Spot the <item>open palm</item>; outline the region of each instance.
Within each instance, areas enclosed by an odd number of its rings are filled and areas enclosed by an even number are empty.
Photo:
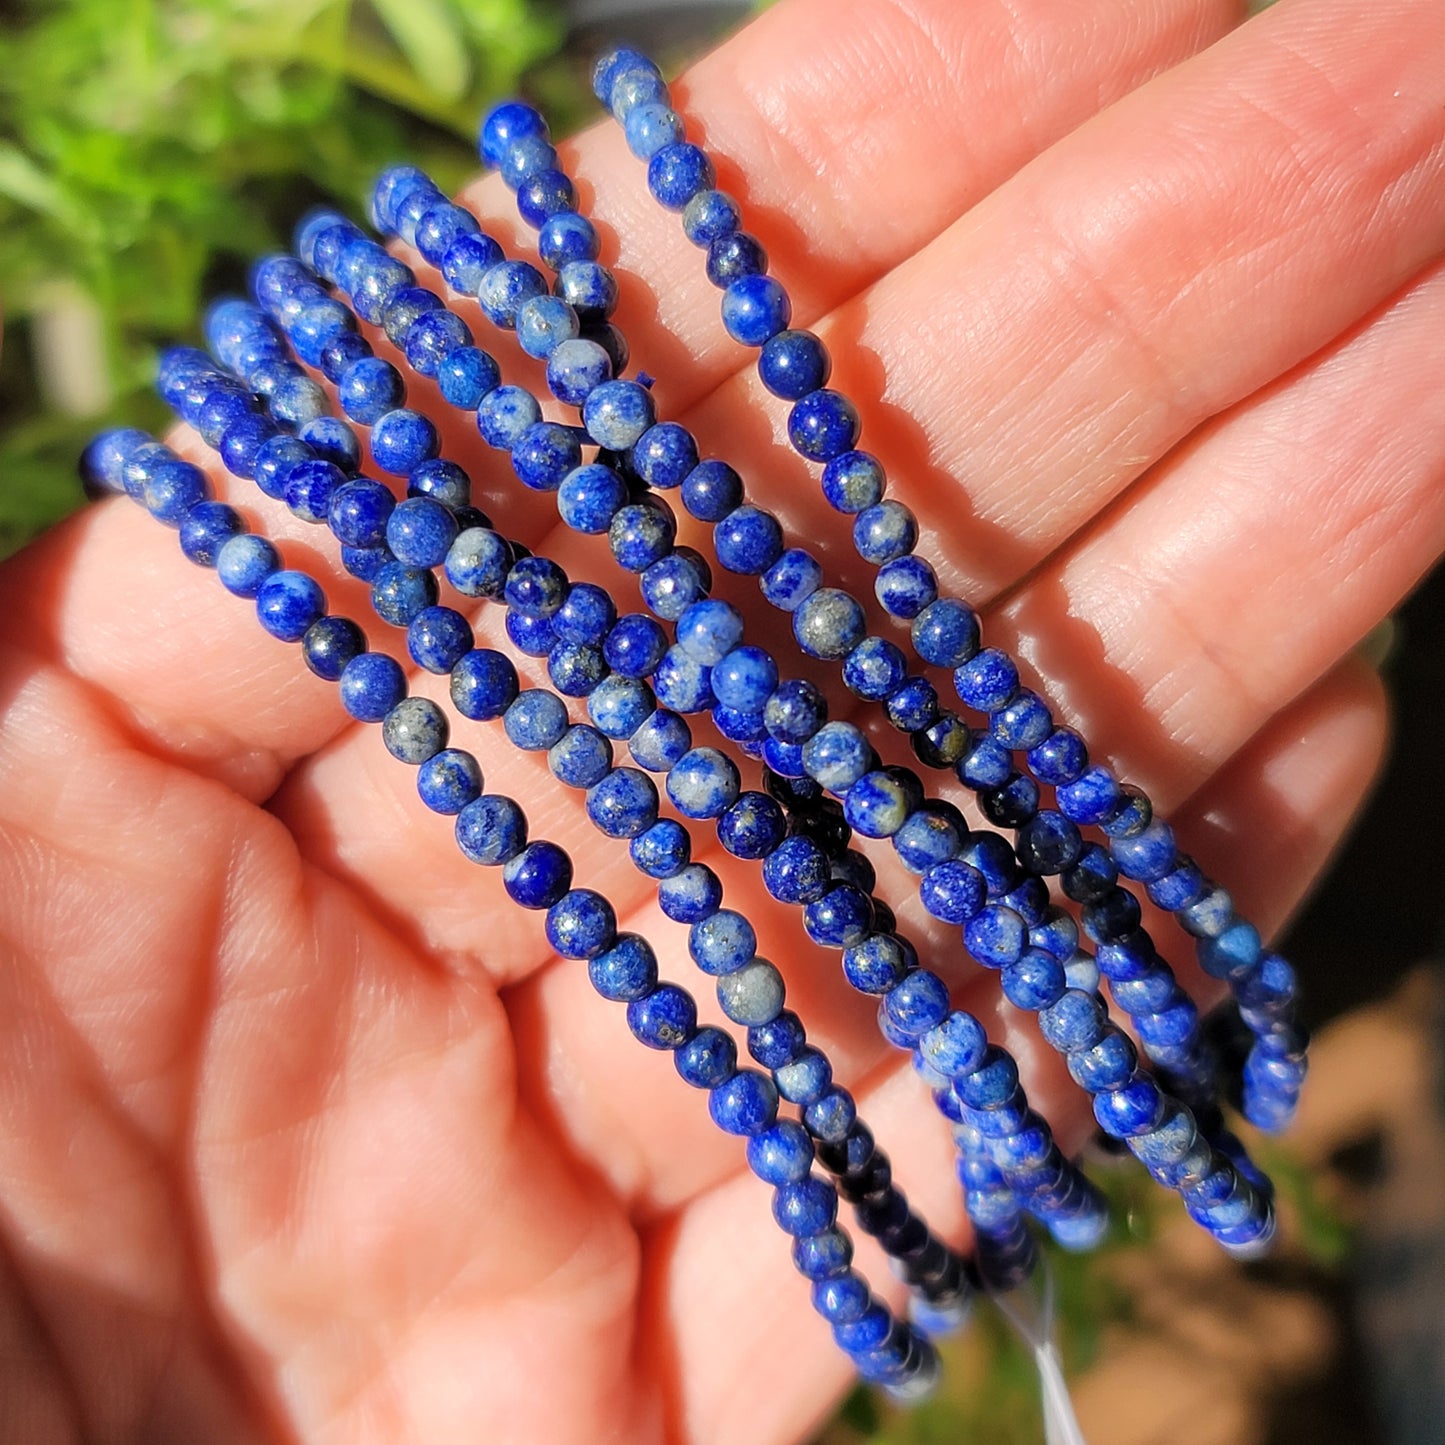
[[[19,1442],[786,1441],[805,1435],[846,1377],[736,1145],[707,1125],[705,1107],[590,989],[415,799],[414,780],[239,603],[177,555],[174,539],[122,498],[74,519],[6,566],[0,634],[0,937],[0,1437]],[[1431,264],[1445,244],[1445,8],[1427,1],[1289,0],[1241,29],[1231,0],[786,0],[682,81],[677,94],[753,215],[803,324],[815,324],[944,577],[985,611],[986,635],[1018,645],[1064,713],[1176,817],[1183,842],[1270,928],[1295,905],[1369,783],[1385,732],[1379,683],[1348,651],[1431,563],[1445,536],[1445,274]],[[622,321],[659,399],[857,585],[808,469],[772,444],[784,418],[724,334],[697,255],[654,207],[616,132],[594,131],[570,155],[623,277]],[[935,1117],[830,963],[739,864],[728,880],[756,914],[763,952],[783,964],[793,1002],[856,1092],[911,1195],[947,1234],[964,1229]],[[511,794],[682,978],[687,952],[619,846],[598,841],[536,756],[512,753],[496,730],[461,730],[496,790]],[[461,427],[445,438],[510,531],[630,597],[602,549],[561,532]],[[939,931],[905,908],[904,924],[1034,1071],[1040,1096],[1060,1091],[989,979],[962,968]],[[292,556],[326,576],[334,609],[365,618],[364,596],[292,517],[244,495]],[[469,199],[506,235],[509,198],[488,180]],[[1059,1098],[1061,1132],[1085,1111]]]

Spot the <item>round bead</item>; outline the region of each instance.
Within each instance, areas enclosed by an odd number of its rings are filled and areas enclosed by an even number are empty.
[[[445,815],[454,816],[480,796],[482,781],[481,769],[473,755],[459,749],[445,748],[424,762],[419,769],[417,785],[422,801],[432,810]]]
[[[632,839],[647,831],[657,822],[658,796],[656,787],[646,773],[633,768],[614,768],[588,790],[586,803],[589,820],[609,837]]]
[[[666,708],[659,708],[648,717],[629,738],[629,749],[635,761],[642,767],[652,772],[668,772],[688,752],[692,742],[691,731],[684,718]]]
[[[576,468],[563,479],[558,490],[558,511],[565,524],[577,532],[594,535],[608,531],[613,519],[628,497],[626,485],[613,468],[594,463]]]
[[[546,936],[551,947],[563,957],[575,959],[590,959],[612,947],[616,938],[615,914],[609,902],[594,890],[573,888],[549,907],[545,924]]]
[[[822,476],[822,487],[825,498],[834,509],[846,515],[858,514],[877,504],[883,496],[885,479],[881,463],[869,453],[861,451],[845,451],[828,462]],[[813,395],[831,395],[824,391]]]
[[[527,556],[517,560],[507,574],[503,594],[508,607],[526,617],[551,617],[559,611],[568,596],[569,583],[565,573],[558,565],[545,557]]]
[[[609,450],[624,451],[631,449],[654,422],[654,406],[649,392],[636,382],[620,380],[604,382],[590,392],[583,409],[583,422],[594,441]]]
[[[472,629],[464,617],[451,607],[433,606],[421,610],[408,625],[408,650],[413,660],[427,671],[440,675],[449,674],[464,654],[472,648],[473,638]]]
[[[681,758],[668,775],[666,786],[669,797],[678,810],[688,817],[698,819],[718,817],[736,800],[740,789],[739,772],[731,760],[715,749],[698,747]]]
[[[398,408],[383,416],[372,429],[370,443],[373,460],[384,471],[404,476],[423,460],[436,456],[439,445],[437,430],[429,419],[417,412],[404,408]]]
[[[410,567],[432,568],[442,564],[459,534],[456,519],[451,510],[430,496],[408,497],[393,508],[386,522],[386,541],[399,561]]]
[[[850,790],[844,802],[845,815],[850,826],[864,837],[877,838],[891,837],[901,828],[910,811],[908,791],[894,776],[882,771],[874,771],[863,776]]]
[[[682,211],[697,193],[713,188],[715,177],[713,167],[705,153],[695,146],[682,142],[667,145],[656,151],[649,160],[647,176],[649,190],[657,201],[669,210]]]
[[[288,642],[297,642],[325,611],[325,599],[321,587],[308,575],[299,571],[274,571],[261,584],[256,594],[256,611],[261,625],[273,636]]]
[[[848,593],[838,589],[823,587],[813,592],[793,613],[793,630],[800,647],[811,657],[841,659],[853,650],[862,640],[866,632],[866,621],[861,605]]]
[[[937,576],[929,563],[915,556],[904,556],[884,564],[875,580],[875,595],[889,615],[911,621],[938,599]]]
[[[416,615],[436,602],[438,589],[435,577],[426,569],[409,567],[397,560],[382,566],[372,585],[372,605],[383,620],[395,626],[408,626]]]
[[[699,463],[683,482],[681,495],[684,506],[689,514],[704,522],[718,523],[741,505],[743,498],[743,487],[738,474],[724,463],[713,460],[704,460]]]
[[[583,407],[590,396],[613,377],[616,368],[607,351],[596,340],[575,336],[558,340],[549,353],[541,353],[548,356],[547,383],[552,394],[567,405]]]
[[[756,860],[767,857],[786,837],[787,823],[781,807],[765,794],[749,791],[742,793],[720,818],[717,825],[719,839],[727,851],[737,857]]]
[[[522,907],[536,910],[549,908],[563,896],[571,886],[572,865],[567,853],[556,845],[546,841],[531,842],[504,865],[503,880],[508,895]]]
[[[447,745],[449,729],[445,714],[429,698],[407,697],[398,702],[383,719],[382,734],[384,743],[390,753],[400,761],[418,767],[441,751]]]
[[[850,401],[840,393],[821,387],[797,401],[789,414],[788,431],[790,442],[800,454],[814,461],[829,462],[850,451],[856,444],[860,428],[858,414]]]
[[[552,166],[534,170],[516,190],[516,202],[519,213],[529,226],[538,227],[553,213],[576,211],[577,193],[571,181],[564,172]]]
[[[755,959],[750,963],[719,978],[716,989],[719,1004],[726,1016],[735,1023],[750,1027],[761,1026],[776,1018],[782,1009],[785,996],[784,982],[777,969],[767,960]]]
[[[191,507],[181,523],[179,533],[180,546],[185,556],[196,565],[216,567],[220,550],[231,538],[242,534],[244,525],[239,515],[228,505],[212,501],[201,501]]]
[[[742,231],[735,231],[709,243],[705,268],[708,279],[714,286],[723,289],[741,277],[764,273],[767,268],[767,255],[760,242],[754,237]]]
[[[764,718],[769,734],[780,742],[802,745],[814,736],[827,720],[827,700],[815,685],[803,679],[789,679],[780,684],[764,706]]]
[[[709,1111],[715,1123],[728,1133],[746,1136],[757,1135],[771,1127],[777,1118],[778,1092],[772,1080],[763,1074],[751,1069],[742,1069],[711,1091],[709,1097]],[[799,1186],[782,1186],[793,1189]]]
[[[785,290],[776,280],[765,275],[750,275],[734,280],[725,290],[722,301],[722,318],[726,330],[740,344],[759,347],[785,329],[791,316],[791,303]]]
[[[676,631],[677,643],[695,660],[710,668],[738,647],[743,631],[743,619],[735,607],[719,599],[708,599],[690,605],[678,619]]]
[[[695,440],[690,432],[676,423],[659,423],[649,428],[639,439],[628,457],[633,469],[650,487],[667,490],[681,486],[699,465]]]
[[[460,849],[472,861],[489,867],[506,863],[520,854],[527,844],[527,822],[521,808],[511,799],[497,795],[484,795],[466,804],[458,815],[455,827],[455,836]]]
[[[342,375],[337,385],[338,399],[343,409],[352,420],[367,426],[373,425],[389,412],[401,405],[405,395],[404,382],[394,366],[381,358],[369,356],[354,361]]]
[[[580,323],[576,312],[566,300],[556,296],[541,295],[528,298],[517,310],[515,324],[519,344],[527,355],[542,359],[549,358],[562,343],[578,339],[580,332]]]
[[[689,935],[689,950],[697,966],[703,971],[714,976],[725,975],[745,966],[756,956],[756,937],[751,923],[735,911],[714,905],[706,915],[693,922]],[[706,887],[707,882],[717,883],[710,870],[705,870],[709,879],[699,880],[697,886],[705,888],[705,901],[711,902],[712,890]],[[679,875],[679,879],[669,880],[666,890],[670,898],[678,893],[683,875]],[[701,865],[692,865],[692,869],[698,869]],[[720,898],[720,883],[717,887]]]
[[[796,401],[825,386],[831,373],[831,360],[825,346],[817,336],[807,330],[780,330],[765,340],[758,361],[759,377],[770,392],[784,400]]]
[[[659,701],[679,713],[687,714],[703,711],[712,707],[715,700],[710,687],[710,670],[677,647],[668,648],[653,677]]]
[[[690,1039],[696,1030],[696,1010],[694,1002],[684,990],[669,984],[661,984],[647,995],[629,1004],[627,1014],[629,1028],[640,1041],[652,1048],[670,1050],[678,1048]]]
[[[448,581],[461,595],[497,599],[503,596],[506,579],[514,563],[514,554],[509,544],[497,533],[487,528],[471,527],[459,533],[448,549],[445,560],[445,569]]]
[[[635,613],[620,617],[610,630],[604,644],[604,657],[610,667],[626,678],[643,678],[654,672],[667,651],[666,635],[652,618]]]
[[[548,294],[546,284],[540,272],[528,262],[502,260],[491,266],[480,275],[476,292],[478,303],[488,320],[501,329],[512,330],[516,328],[518,312],[527,300]]]
[[[823,576],[822,566],[809,552],[795,548],[783,552],[761,577],[760,584],[764,596],[769,603],[783,611],[794,612],[821,587]]]
[[[850,984],[861,992],[872,995],[884,995],[905,976],[909,967],[909,958],[900,942],[889,934],[875,933],[844,949],[843,970]]]
[[[940,599],[927,606],[913,621],[911,632],[914,647],[922,661],[942,667],[957,668],[977,651],[979,633],[977,616],[965,603],[951,599]]]
[[[553,775],[567,786],[588,789],[606,777],[612,767],[613,752],[610,741],[593,727],[585,724],[571,727],[549,751],[548,763]]]
[[[765,1183],[776,1186],[800,1181],[808,1177],[814,1157],[814,1147],[805,1130],[795,1121],[783,1119],[749,1138],[747,1149],[748,1163],[754,1174]]]
[[[302,638],[302,656],[310,671],[327,681],[338,682],[346,665],[365,650],[365,638],[360,628],[349,619],[339,616],[323,616],[312,624]]]
[[[714,548],[719,565],[730,572],[746,575],[759,575],[768,570],[781,556],[783,548],[782,529],[771,513],[743,504],[718,523],[714,533]]]
[[[373,723],[383,721],[405,696],[406,686],[405,674],[395,660],[386,655],[372,652],[363,652],[344,665],[340,680],[340,694],[343,705],[351,715],[361,721]]]
[[[855,725],[844,722],[832,722],[822,727],[804,744],[803,759],[808,775],[829,791],[837,795],[845,794],[873,765],[874,753],[871,745]]]
[[[472,296],[477,295],[487,274],[504,259],[501,249],[493,239],[482,234],[473,233],[460,235],[447,248],[442,258],[440,269],[449,287],[458,294]]]
[[[604,680],[588,698],[588,712],[594,724],[608,737],[617,740],[627,740],[655,709],[656,703],[650,689],[639,680],[613,676]]]
[[[697,192],[683,210],[682,219],[684,234],[691,243],[704,248],[736,232],[740,224],[740,210],[733,198],[722,191],[711,189]]]
[[[591,222],[578,213],[565,211],[552,214],[544,221],[538,231],[538,249],[544,263],[554,270],[559,270],[569,262],[595,259],[600,248],[597,233]]]
[[[542,689],[530,689],[521,692],[506,710],[503,721],[509,739],[516,746],[527,751],[547,751],[560,740],[568,728],[566,706],[556,694]]]
[[[286,504],[293,514],[309,522],[321,522],[327,520],[332,499],[347,479],[345,473],[333,463],[319,458],[314,458],[294,465],[286,474],[283,493]]]

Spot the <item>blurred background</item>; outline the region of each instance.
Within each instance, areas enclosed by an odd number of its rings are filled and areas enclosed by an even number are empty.
[[[542,105],[561,134],[592,116],[586,58],[603,39],[635,38],[666,63],[679,64],[759,7],[750,0],[35,0],[0,5],[0,280],[6,330],[0,361],[0,556],[82,502],[74,462],[88,435],[109,420],[160,427],[165,417],[149,390],[157,345],[193,338],[206,296],[242,285],[248,259],[286,243],[293,219],[323,199],[360,213],[369,178],[388,161],[415,158],[449,186],[473,169],[475,121],[490,100],[520,89]],[[1282,1185],[1285,1244],[1272,1261],[1247,1268],[1232,1265],[1127,1170],[1100,1159],[1099,1176],[1119,1202],[1116,1235],[1096,1257],[1058,1262],[1062,1345],[1088,1438],[1117,1445],[1278,1445],[1309,1441],[1439,1445],[1445,1434],[1445,992],[1437,959],[1445,931],[1431,814],[1443,800],[1437,764],[1445,699],[1445,662],[1438,647],[1445,578],[1437,573],[1369,644],[1392,684],[1397,734],[1391,764],[1364,819],[1285,942],[1308,981],[1307,1017],[1318,1038],[1299,1128],[1259,1152]],[[951,1350],[943,1399],[903,1417],[860,1391],[820,1437],[826,1445],[1022,1443],[1042,1439],[1032,1367],[990,1311]]]

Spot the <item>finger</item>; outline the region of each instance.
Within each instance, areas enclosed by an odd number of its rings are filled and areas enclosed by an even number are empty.
[[[1445,399],[1432,379],[1445,358],[1445,268],[1437,268],[1353,336],[1273,391],[1242,406],[1167,463],[1076,548],[1052,562],[1009,603],[996,634],[1019,646],[1073,720],[1106,741],[1123,773],[1152,790],[1195,787],[1268,716],[1305,688],[1402,599],[1445,546]]]
[[[942,0],[797,0],[772,9],[687,73],[674,92],[679,106],[721,164],[720,185],[747,202],[749,228],[774,252],[808,258],[794,298],[800,320],[817,316],[905,257],[1034,155],[1115,98],[1224,33],[1240,16],[1239,0],[1150,0],[1126,6],[1029,0],[979,7]],[[619,318],[639,359],[658,377],[663,406],[677,408],[741,363],[716,321],[717,294],[702,275],[701,257],[680,239],[676,217],[661,213],[647,192],[644,167],[631,156],[617,127],[609,123],[587,131],[561,152],[603,228],[621,275]],[[469,186],[465,202],[521,242],[512,199],[496,177]]]
[[[1014,582],[1191,430],[1303,360],[1403,284],[1445,245],[1445,214],[1435,201],[1445,177],[1445,112],[1436,102],[1435,78],[1445,60],[1445,12],[1437,5],[1400,2],[1363,8],[1347,0],[1285,0],[1192,60],[1136,91],[1032,162],[923,251],[831,316],[821,330],[835,357],[835,384],[861,404],[864,444],[888,462],[895,495],[913,507],[932,534],[926,548],[948,584],[977,601]],[[787,416],[752,377],[731,382],[689,418],[703,437],[724,440],[728,457],[752,469],[796,536],[838,536],[808,465],[767,452]]]
[[[718,1445],[766,1445],[805,1437],[850,1379],[825,1325],[809,1309],[805,1282],[795,1278],[778,1285],[778,1271],[786,1268],[787,1245],[770,1218],[768,1191],[754,1179],[739,1175],[717,1184],[647,1235],[644,1336],[660,1350],[665,1339],[675,1387],[667,1402],[675,1438]],[[1383,711],[1378,679],[1350,662],[1278,720],[1183,809],[1177,823],[1188,847],[1227,878],[1238,879],[1256,914],[1276,923],[1285,916],[1322,865],[1360,801],[1381,755]],[[962,1223],[941,1123],[924,1107],[917,1080],[896,1069],[859,1097],[906,1191],[929,1219],[955,1235]],[[859,1249],[878,1291],[897,1301],[899,1292],[867,1242]],[[1077,1122],[1082,1113],[1074,1100],[1042,1097],[1042,1107]],[[718,1329],[718,1320],[747,1320],[746,1328]]]

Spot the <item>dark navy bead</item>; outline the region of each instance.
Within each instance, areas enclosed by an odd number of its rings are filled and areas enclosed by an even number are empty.
[[[330,497],[327,520],[333,533],[344,546],[366,548],[377,546],[386,541],[386,525],[396,504],[392,494],[379,483],[366,479],[356,479],[335,488]]]
[[[793,836],[781,842],[765,860],[763,870],[764,885],[773,896],[783,903],[806,904],[821,899],[831,886],[831,869],[827,856],[815,842],[804,836]]]
[[[777,561],[783,550],[782,530],[775,517],[753,506],[742,505],[716,525],[714,533],[714,547],[719,565],[730,572],[746,575],[761,575]]]
[[[338,399],[343,409],[352,420],[367,426],[373,425],[389,412],[400,406],[405,396],[405,386],[399,372],[388,362],[373,355],[354,361],[337,383]]]
[[[709,710],[715,701],[710,684],[710,670],[677,647],[668,648],[654,675],[654,683],[659,701],[677,713],[689,714]]]
[[[929,726],[938,719],[940,713],[937,690],[923,677],[912,677],[885,701],[885,713],[891,725],[901,731],[912,733]]]
[[[1110,942],[1129,935],[1139,927],[1141,916],[1139,903],[1132,895],[1119,888],[1114,888],[1099,898],[1084,905],[1081,916],[1081,921],[1086,932],[1097,942]]]
[[[508,737],[516,747],[531,751],[546,751],[559,741],[568,728],[566,707],[557,695],[542,688],[521,691],[505,712],[503,720]]]
[[[518,313],[525,302],[532,298],[547,295],[547,284],[540,272],[528,262],[503,260],[482,273],[476,294],[479,305],[489,321],[501,329],[515,330]]]
[[[560,740],[549,751],[548,764],[555,777],[565,785],[578,788],[589,788],[607,776],[612,767],[613,753],[610,741],[592,726],[583,724],[570,727]]]
[[[434,702],[421,697],[407,697],[398,702],[387,715],[382,724],[383,741],[389,752],[400,761],[412,766],[420,766],[446,746],[449,730],[446,716]]]
[[[459,534],[448,550],[445,561],[447,579],[456,590],[465,596],[498,599],[503,595],[506,579],[515,561],[511,546],[497,533],[487,528],[469,528]]]
[[[695,440],[687,429],[675,423],[660,423],[651,427],[641,436],[629,455],[629,460],[636,474],[651,487],[666,490],[681,486],[699,465]]]
[[[588,320],[583,323],[582,339],[596,344],[607,356],[611,368],[610,375],[614,378],[620,377],[627,368],[630,356],[628,345],[622,332],[613,323]]]
[[[570,889],[573,871],[571,861],[564,850],[546,840],[531,843],[504,865],[503,882],[509,896],[522,907],[536,910],[549,908]]]
[[[880,502],[883,496],[885,481],[883,470],[877,459],[869,453],[861,451],[845,451],[829,460],[822,476],[822,487],[825,498],[833,509],[847,515],[860,514]],[[809,394],[826,397],[834,394],[826,390]]]
[[[891,1040],[900,1046],[911,1047],[946,1020],[950,1011],[948,988],[938,976],[928,970],[918,969],[903,978],[884,996],[880,1006],[880,1023],[884,1024]]]
[[[560,170],[550,167],[533,172],[516,190],[516,202],[519,212],[528,225],[537,228],[550,216],[558,212],[575,212],[577,201],[576,190],[568,176]]]
[[[692,1087],[711,1090],[718,1087],[735,1074],[737,1062],[737,1048],[732,1038],[717,1027],[708,1026],[701,1029],[675,1052],[674,1060],[679,1076]]]
[[[604,659],[614,671],[628,678],[643,678],[655,672],[668,649],[665,633],[658,623],[644,614],[634,613],[619,618],[609,631],[604,646]]]
[[[685,142],[663,146],[649,159],[647,177],[649,189],[659,203],[670,210],[681,211],[699,192],[713,188],[715,177],[712,163],[701,149]]]
[[[708,279],[716,288],[725,289],[741,277],[766,273],[768,261],[766,251],[757,239],[746,232],[734,231],[709,243],[705,268]]]
[[[749,791],[742,793],[718,820],[717,828],[719,840],[727,851],[737,857],[755,860],[765,858],[782,843],[787,834],[787,821],[779,805],[763,793]]]
[[[408,651],[415,662],[425,670],[440,675],[449,674],[460,659],[473,645],[472,629],[466,619],[451,607],[430,606],[418,613],[409,624],[407,637]]]
[[[941,599],[928,606],[912,623],[912,637],[915,649],[924,662],[944,667],[956,667],[977,652],[978,624],[976,615],[966,604],[950,599]]]
[[[690,836],[684,827],[672,820],[661,820],[633,839],[629,848],[630,857],[635,865],[648,876],[658,880],[669,879],[681,873],[688,865],[690,858]]]
[[[589,959],[612,947],[616,939],[616,919],[611,905],[604,897],[590,889],[573,889],[549,907],[545,924],[546,935],[550,946],[563,957],[574,959]]]
[[[670,1050],[677,1049],[691,1038],[696,1030],[696,1007],[690,996],[683,990],[671,984],[661,984],[647,995],[629,1004],[627,1014],[629,1028],[641,1042],[652,1048]]]
[[[312,672],[328,681],[338,682],[347,664],[365,650],[365,638],[360,628],[351,620],[340,616],[323,616],[310,626],[302,638],[302,652],[305,663]]]
[[[788,419],[788,432],[791,443],[800,454],[815,461],[828,462],[850,451],[856,445],[860,427],[858,415],[851,402],[840,393],[822,387],[802,398],[794,404]]]
[[[1008,750],[986,735],[975,737],[973,746],[957,765],[956,772],[961,782],[976,790],[996,788],[1006,782],[1013,776],[1012,757]]]
[[[344,665],[340,680],[340,694],[343,705],[352,716],[363,722],[381,722],[403,698],[406,692],[405,674],[395,660],[386,655],[372,652],[363,652]]]
[[[468,804],[480,797],[482,781],[481,769],[473,756],[463,750],[448,748],[437,753],[421,765],[418,773],[417,788],[422,801],[435,812],[450,816],[458,815]]]
[[[642,681],[614,675],[604,680],[588,698],[588,711],[594,724],[607,736],[615,740],[627,740],[656,708],[656,701],[650,689]]]
[[[562,344],[579,339],[580,325],[576,312],[565,300],[549,295],[529,297],[518,309],[515,320],[518,342],[527,355],[541,359],[550,358]]]
[[[715,1123],[729,1133],[746,1136],[758,1135],[772,1126],[777,1118],[778,1092],[772,1080],[766,1075],[750,1069],[743,1069],[712,1090],[709,1097],[709,1111]],[[787,1185],[782,1188],[793,1189],[801,1186]],[[816,1233],[811,1230],[799,1233]]]
[[[517,857],[527,845],[527,820],[521,808],[511,799],[497,795],[485,795],[466,805],[458,816],[455,827],[455,836],[460,849],[471,861],[488,866],[504,864]]]
[[[908,955],[898,940],[889,934],[874,933],[845,949],[843,955],[844,974],[852,986],[861,992],[875,996],[886,994],[905,976],[909,967]]]
[[[212,501],[199,501],[191,507],[180,524],[179,542],[184,555],[192,562],[202,566],[215,567],[220,548],[232,537],[241,535],[245,525],[234,509],[223,503]]]
[[[257,616],[263,627],[272,635],[283,641],[298,642],[308,629],[325,612],[325,598],[320,586],[307,574],[295,571],[278,571],[271,574],[261,585],[256,595]]]
[[[221,436],[218,449],[223,465],[234,475],[249,479],[253,476],[256,457],[263,446],[279,434],[277,423],[269,417],[248,413],[227,425]],[[187,466],[191,464],[178,461],[175,465]]]
[[[875,910],[866,893],[851,883],[840,883],[830,888],[822,897],[807,905],[804,914],[804,925],[810,939],[824,947],[843,948],[861,941],[875,923]]]
[[[858,644],[844,661],[843,676],[845,684],[856,696],[880,702],[896,693],[907,677],[907,661],[900,648],[886,639],[870,636]]]
[[[783,611],[794,612],[820,589],[823,578],[822,567],[812,555],[802,549],[794,548],[782,552],[778,559],[761,575],[760,584],[763,595],[769,603]]]
[[[565,573],[558,565],[545,557],[527,556],[516,561],[508,573],[504,586],[504,598],[508,607],[526,617],[550,617],[560,609],[568,595],[569,583]]]
[[[1061,814],[1053,810],[1044,810],[1022,825],[1016,842],[1020,863],[1031,872],[1043,876],[1058,874],[1072,867],[1080,858],[1084,844],[1076,826]]]
[[[614,768],[589,789],[586,802],[589,819],[608,837],[632,839],[647,831],[657,822],[658,796],[656,788],[647,774],[631,767]]]
[[[1092,903],[1102,898],[1115,887],[1118,877],[1117,867],[1105,849],[1096,844],[1087,844],[1075,864],[1062,875],[1062,885],[1066,896],[1079,903]]]
[[[321,459],[333,463],[349,476],[356,474],[360,459],[360,444],[355,433],[348,424],[334,417],[324,416],[308,422],[298,430],[297,435]]]
[[[823,587],[813,592],[793,613],[793,629],[796,640],[807,655],[819,658],[840,659],[847,656],[862,640],[866,633],[866,620],[861,605],[848,593],[839,589]]]
[[[435,576],[429,571],[394,561],[383,567],[372,585],[372,605],[383,620],[394,626],[408,626],[416,615],[437,602],[438,588]]]
[[[853,1259],[853,1248],[847,1234],[835,1227],[815,1235],[796,1239],[793,1248],[794,1267],[806,1278],[813,1280],[823,1279],[846,1271]]]
[[[655,422],[655,409],[650,393],[638,383],[624,380],[613,380],[596,387],[587,398],[583,411],[583,421],[590,435],[601,446],[613,451],[628,451]]]
[[[371,431],[370,444],[373,459],[378,467],[392,474],[406,476],[421,462],[437,455],[440,442],[436,429],[429,419],[417,412],[404,408],[398,408],[383,416]]]
[[[660,708],[651,714],[629,738],[629,748],[633,758],[640,766],[652,772],[666,772],[673,768],[690,749],[692,742],[691,731],[684,718],[666,708]]]
[[[985,816],[994,826],[1002,828],[1022,828],[1037,814],[1040,798],[1038,786],[1027,774],[1013,773],[1001,786],[979,792],[980,807]]]
[[[598,236],[591,222],[577,212],[560,212],[549,216],[539,228],[537,241],[540,255],[545,264],[555,272],[570,262],[595,260],[600,248]]]
[[[500,372],[494,360],[485,352],[471,346],[461,346],[451,351],[437,366],[436,379],[445,400],[453,406],[468,410],[475,409],[486,395],[500,385]]]
[[[676,922],[696,925],[718,913],[722,897],[722,886],[716,875],[710,868],[700,864],[684,864],[680,869],[664,878],[658,889],[659,904],[666,916]]]
[[[743,488],[738,473],[721,461],[705,460],[698,464],[683,482],[681,495],[683,504],[689,514],[704,522],[716,523],[721,521],[740,506],[743,500]]]
[[[473,296],[477,294],[487,273],[504,260],[503,252],[495,240],[484,234],[464,234],[455,239],[443,255],[440,268],[447,285],[458,294]]]
[[[615,944],[589,959],[588,978],[600,996],[616,1002],[630,1002],[646,996],[658,982],[657,960],[651,946],[638,935],[624,933],[617,936]],[[704,1030],[699,1039],[705,1034],[717,1035],[732,1047],[732,1041],[718,1030]],[[679,1054],[679,1073],[683,1067]],[[700,1087],[711,1087],[710,1081]]]
[[[831,360],[825,346],[817,336],[807,330],[781,330],[766,340],[758,360],[758,375],[769,391],[783,399],[796,401],[825,386],[831,374]]]
[[[448,201],[438,201],[423,212],[416,225],[414,234],[416,248],[430,265],[439,268],[449,247],[462,235],[476,234],[480,229],[478,221],[468,211]]]
[[[682,221],[684,233],[694,245],[705,248],[737,231],[740,224],[740,210],[733,197],[715,189],[697,192],[683,210]]]

